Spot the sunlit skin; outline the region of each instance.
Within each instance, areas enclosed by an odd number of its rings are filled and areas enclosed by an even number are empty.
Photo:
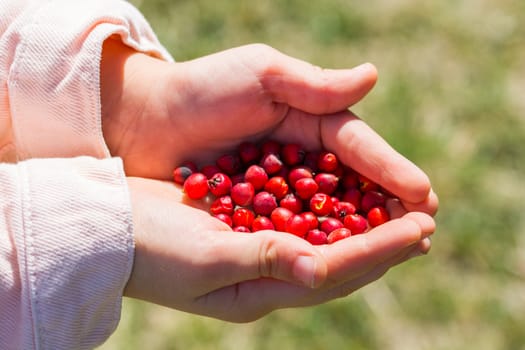
[[[131,195],[136,249],[133,270],[125,289],[126,295],[185,311],[237,322],[252,321],[278,308],[314,305],[347,295],[382,276],[389,268],[430,250],[429,236],[435,231],[434,215],[439,203],[428,178],[420,169],[394,150],[364,122],[348,109],[363,98],[376,82],[377,72],[370,63],[351,69],[329,70],[292,58],[264,45],[244,46],[186,62],[169,63],[128,49],[110,38],[105,42],[101,73],[103,133],[111,154],[123,158]],[[270,137],[282,142],[299,142],[309,149],[327,149],[337,154],[340,161],[381,185],[400,199],[386,203],[393,220],[373,229],[373,234],[353,236],[330,245],[314,246],[301,238],[272,231],[263,231],[258,234],[235,234],[229,226],[202,210],[200,202],[188,200],[170,178],[175,166],[189,159],[201,164],[208,163],[245,141],[258,141]]]

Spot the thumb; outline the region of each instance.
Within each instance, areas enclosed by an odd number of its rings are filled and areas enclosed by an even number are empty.
[[[240,234],[228,232],[216,232],[225,235],[221,241],[225,244],[225,249],[215,249],[214,255],[214,261],[221,261],[221,264],[212,265],[219,270],[214,272],[215,279],[213,283],[217,283],[217,288],[249,280],[264,278],[270,278],[288,282],[310,288],[315,288],[323,284],[327,275],[327,264],[324,257],[315,246],[302,239],[291,234],[272,231],[259,231],[252,234]]]

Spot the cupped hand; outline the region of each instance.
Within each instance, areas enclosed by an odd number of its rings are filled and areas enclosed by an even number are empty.
[[[283,142],[299,142],[308,149],[328,149],[336,153],[344,163],[378,183],[398,197],[409,211],[422,211],[432,215],[437,211],[438,201],[432,191],[429,179],[419,168],[398,153],[360,119],[347,109],[363,98],[376,82],[377,72],[372,64],[365,64],[352,69],[322,69],[305,62],[285,55],[267,46],[258,44],[239,47],[186,62],[169,63],[136,52],[109,38],[104,45],[101,77],[104,135],[111,154],[122,157],[127,175],[161,179],[169,179],[175,167],[187,159],[203,164],[215,160],[219,155],[232,150],[244,140],[257,141],[268,137]]]
[[[392,267],[418,255],[425,254],[430,248],[429,236],[434,232],[435,226],[432,217],[423,213],[408,213],[400,202],[393,200],[387,204],[393,219],[365,234],[356,235],[336,242],[330,245],[314,246],[304,240],[289,233],[270,231],[259,231],[251,234],[234,232],[227,226],[207,213],[200,202],[188,201],[179,187],[168,181],[139,178],[128,178],[132,202],[136,246],[133,270],[125,290],[125,295],[155,303],[179,310],[235,322],[248,322],[259,318],[276,309],[316,305],[345,296],[379,278]]]

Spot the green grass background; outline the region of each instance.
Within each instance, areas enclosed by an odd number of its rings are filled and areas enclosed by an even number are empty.
[[[427,172],[441,201],[431,254],[393,269],[382,279],[345,298],[320,306],[295,310],[280,310],[256,322],[238,325],[191,315],[132,300],[125,300],[121,322],[116,332],[100,349],[335,349],[440,350],[461,349],[490,350],[525,349],[525,221],[523,217],[525,204],[525,0],[442,0],[438,1],[376,0],[262,0],[258,1],[166,0],[135,0],[163,43],[179,62],[247,43],[263,42],[291,55],[325,67],[350,67],[366,61],[374,63],[379,71],[379,80],[375,89],[353,109],[397,149]]]

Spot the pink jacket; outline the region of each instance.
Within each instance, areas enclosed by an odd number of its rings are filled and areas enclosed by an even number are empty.
[[[134,249],[130,203],[121,159],[111,158],[102,136],[99,79],[99,66],[102,43],[110,35],[119,34],[127,45],[168,60],[172,59],[160,44],[143,16],[129,3],[119,0],[0,0],[0,349],[73,349],[92,348],[104,342],[115,329],[120,317],[122,293],[132,268]]]

